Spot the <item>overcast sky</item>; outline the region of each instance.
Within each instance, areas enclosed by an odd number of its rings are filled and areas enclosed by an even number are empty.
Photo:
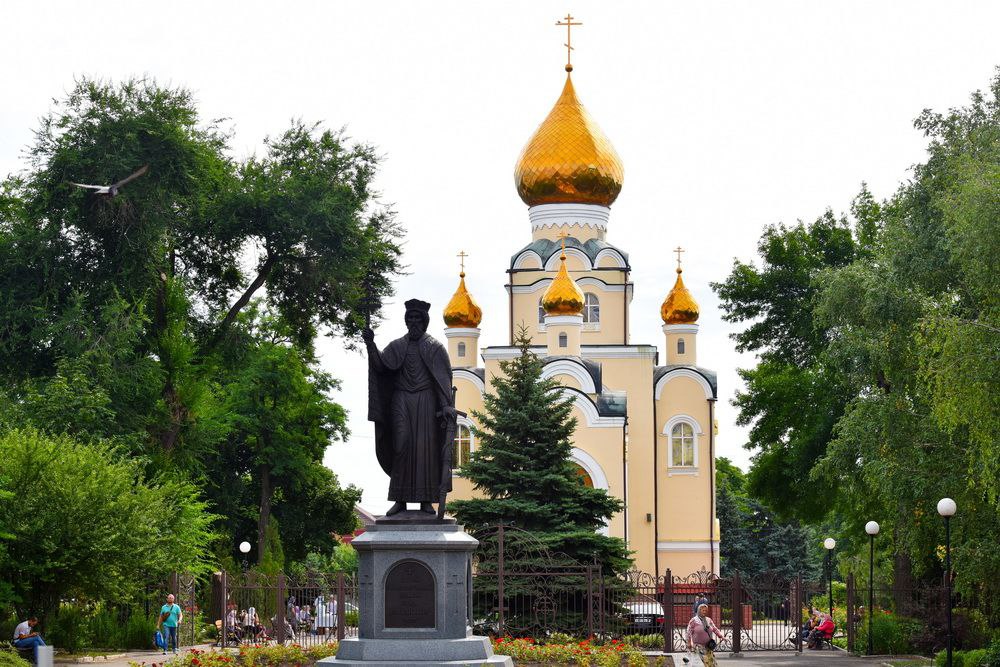
[[[924,156],[924,140],[911,124],[921,109],[964,105],[972,91],[986,87],[1000,61],[1000,2],[829,1],[679,2],[290,2],[5,2],[0,5],[0,175],[17,170],[38,120],[81,74],[118,80],[143,75],[193,90],[204,118],[230,118],[237,158],[259,151],[264,136],[282,132],[293,116],[347,128],[352,138],[377,145],[385,158],[378,185],[406,228],[405,261],[410,275],[399,279],[397,304],[415,295],[433,303],[432,335],[444,339],[439,313],[457,284],[457,251],[469,252],[467,285],[484,310],[482,345],[506,343],[505,271],[511,254],[531,240],[526,208],[515,193],[512,174],[518,152],[555,102],[564,80],[564,31],[553,24],[569,10],[584,26],[574,31],[574,80],[578,95],[613,143],[625,164],[624,189],[612,209],[607,239],[630,254],[633,270],[632,343],[663,345],[658,309],[674,278],[671,247],[687,247],[685,280],[701,306],[698,362],[719,372],[719,452],[746,468],[750,459],[730,401],[738,385],[737,368],[754,360],[735,353],[709,282],[724,279],[734,258],[752,259],[763,226],[844,211],[864,180],[879,199],[890,194]],[[350,410],[352,439],[330,447],[326,460],[344,483],[362,486],[367,508],[384,510],[387,481],[375,462],[371,425],[365,420],[366,363],[335,340],[321,342],[324,367],[344,382],[337,399]],[[376,338],[381,345],[402,331],[399,307]]]

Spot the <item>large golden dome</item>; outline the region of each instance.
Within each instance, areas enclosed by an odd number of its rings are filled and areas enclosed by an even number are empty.
[[[677,274],[676,282],[661,306],[661,318],[665,324],[693,324],[699,319],[699,307],[690,292],[684,284],[681,276],[682,270],[679,266],[676,270]]]
[[[483,315],[481,309],[467,290],[464,280],[465,274],[463,270],[460,274],[460,282],[458,288],[445,308],[443,314],[444,322],[448,328],[478,328]]]
[[[577,203],[610,206],[620,193],[623,181],[623,165],[613,146],[577,98],[570,75],[568,75],[561,95],[548,115],[525,146],[517,162],[515,180],[519,196],[529,206],[556,203]]]
[[[560,267],[556,276],[543,295],[541,302],[542,308],[547,315],[579,315],[583,313],[584,307],[584,293],[569,275],[566,266],[566,256],[564,246],[560,259]]]

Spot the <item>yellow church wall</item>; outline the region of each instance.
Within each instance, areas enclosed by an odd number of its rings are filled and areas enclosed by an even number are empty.
[[[574,408],[571,415],[577,419],[577,426],[572,439],[574,447],[585,452],[596,461],[607,479],[609,493],[618,498],[624,498],[624,486],[622,460],[623,431],[620,427],[609,427],[593,428],[587,427],[586,417],[578,408]],[[623,512],[612,517],[608,525],[608,534],[617,537],[624,537],[625,529]]]
[[[659,491],[659,509],[658,540],[659,544],[705,543],[706,547],[711,533],[709,507],[713,505],[714,471],[710,456],[710,432],[713,427],[710,415],[709,402],[700,383],[690,377],[668,376],[657,405],[657,428]],[[670,438],[664,431],[670,421],[680,416],[687,416],[695,421],[697,468],[668,467]],[[669,567],[677,574],[688,574],[684,570],[697,561],[697,566],[689,571],[708,566],[710,550],[706,548],[696,554],[688,551],[660,551],[660,569]],[[716,542],[719,538],[717,531],[712,537]],[[700,508],[693,515],[692,508]]]
[[[628,404],[628,436],[627,457],[628,479],[628,546],[634,553],[636,568],[653,573],[655,544],[653,523],[646,520],[646,514],[655,514],[652,481],[652,396],[651,392],[655,353],[651,347],[640,347],[617,348],[614,352],[591,347],[583,351],[585,357],[601,363],[602,369],[602,379],[606,389],[626,392]],[[620,350],[629,350],[633,356],[622,358]]]

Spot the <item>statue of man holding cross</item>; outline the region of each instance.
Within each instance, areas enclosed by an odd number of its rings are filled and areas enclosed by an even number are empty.
[[[375,422],[376,454],[380,465],[390,477],[388,499],[395,502],[385,515],[390,516],[405,510],[407,502],[419,502],[421,514],[435,514],[431,502],[438,501],[438,517],[442,519],[446,494],[451,491],[451,449],[459,412],[454,407],[451,366],[446,348],[427,333],[430,304],[415,298],[405,302],[407,334],[393,341],[380,351],[374,343],[374,331],[366,327],[363,334],[369,358],[369,420]]]

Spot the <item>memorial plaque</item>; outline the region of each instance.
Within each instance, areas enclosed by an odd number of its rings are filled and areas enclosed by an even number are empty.
[[[393,565],[386,578],[384,590],[385,600],[384,628],[435,628],[435,611],[436,597],[433,574],[427,566],[417,561],[404,561]]]

